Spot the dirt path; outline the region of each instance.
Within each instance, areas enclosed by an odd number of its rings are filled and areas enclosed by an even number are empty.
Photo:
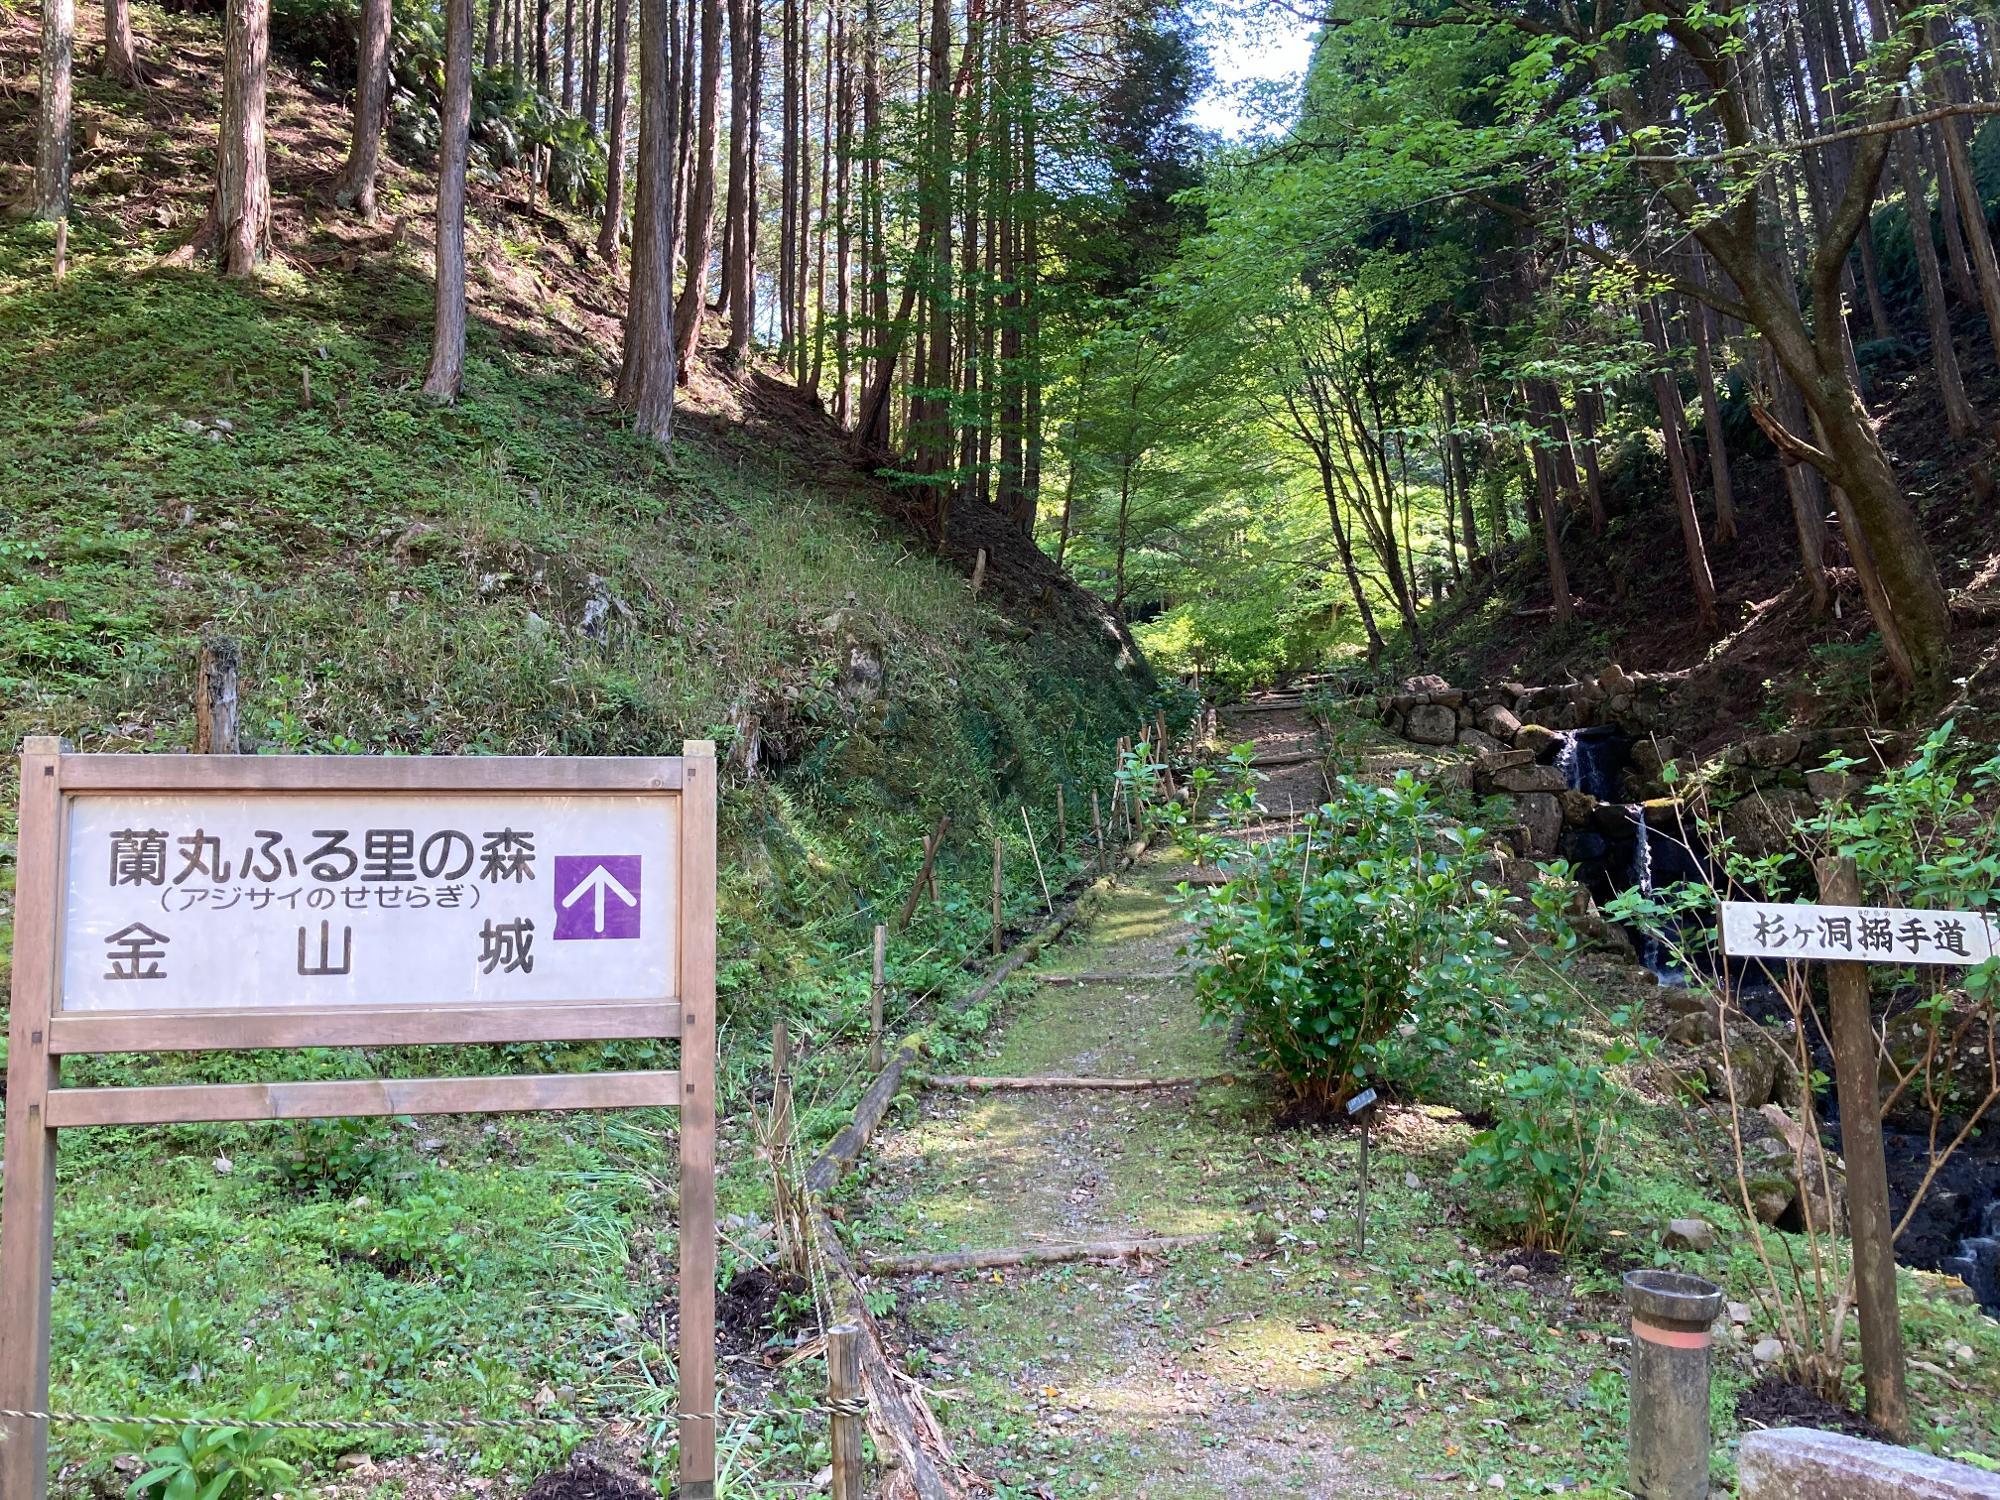
[[[1288,1212],[1261,1184],[1258,1137],[1247,1127],[1258,1100],[1246,1086],[1134,1094],[1064,1093],[926,1097],[916,1124],[877,1143],[860,1239],[872,1247],[987,1248],[1121,1236],[1214,1234],[1217,1245],[1157,1261],[914,1279],[900,1284],[902,1320],[922,1347],[912,1352],[923,1379],[962,1398],[945,1402],[948,1425],[977,1469],[1003,1483],[1001,1494],[1208,1497],[1387,1494],[1353,1448],[1340,1411],[1340,1389],[1357,1365],[1347,1280],[1306,1271],[1322,1252],[1311,1208],[1296,1211],[1305,1234],[1277,1233]],[[1108,899],[1080,937],[1040,967],[980,1072],[1005,1075],[1215,1075],[1230,1067],[1224,1035],[1201,1025],[1189,983],[1181,979],[1069,984],[1044,982],[1059,973],[1156,975],[1180,968],[1179,863],[1156,857]],[[1302,714],[1253,714],[1234,740],[1254,736],[1261,754],[1290,754],[1319,743]],[[1317,764],[1279,772],[1300,808],[1320,799]]]
[[[1252,700],[1244,705],[1221,711],[1217,735],[1224,747],[1251,742],[1257,762],[1270,763],[1259,789],[1262,802],[1274,817],[1287,817],[1317,807],[1326,797],[1325,767],[1318,759],[1298,762],[1298,755],[1323,755],[1326,741],[1315,722],[1301,708],[1265,706],[1270,700]]]

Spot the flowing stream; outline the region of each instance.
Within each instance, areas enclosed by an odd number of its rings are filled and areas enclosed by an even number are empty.
[[[1977,1231],[1960,1242],[1958,1253],[1943,1259],[1940,1266],[1941,1271],[1959,1276],[1972,1290],[1982,1305],[1990,1311],[2000,1313],[2000,1198],[1985,1203]]]
[[[1619,801],[1629,743],[1614,731],[1595,729],[1563,734],[1553,760],[1570,787],[1598,799],[1589,827],[1571,832],[1563,850],[1600,903],[1632,887],[1652,896],[1656,886],[1709,878],[1705,855],[1694,835],[1677,825],[1658,829],[1650,827],[1646,803]],[[1897,1247],[1905,1263],[1959,1276],[1988,1311],[2000,1317],[2000,1144],[1972,1141],[1947,1163]],[[1929,1161],[1928,1143],[1922,1133],[1893,1129],[1884,1131],[1892,1204],[1898,1214],[1920,1184]],[[1690,981],[1660,936],[1629,929],[1640,961],[1662,984],[1680,986]],[[1757,970],[1721,959],[1733,972],[1732,987],[1740,1001],[1775,996],[1777,990]],[[1830,1098],[1820,1109],[1833,1147],[1837,1150]],[[2000,1136],[1998,1121],[1984,1136]],[[1817,1060],[1829,1072],[1831,1056]]]

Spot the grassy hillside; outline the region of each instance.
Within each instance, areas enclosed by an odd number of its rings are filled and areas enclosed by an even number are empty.
[[[983,947],[992,837],[1010,842],[1008,909],[1025,922],[1042,904],[1019,813],[1026,806],[1046,845],[1059,780],[1079,808],[1151,692],[1149,674],[1105,616],[1034,553],[975,519],[941,558],[898,521],[895,497],[858,471],[819,411],[760,374],[739,387],[700,369],[670,457],[632,440],[607,398],[619,287],[582,252],[589,226],[523,202],[506,179],[474,193],[472,343],[464,401],[440,410],[419,395],[429,316],[427,197],[420,173],[392,169],[379,225],[343,221],[318,196],[341,148],[338,102],[281,72],[273,86],[279,263],[240,286],[166,258],[201,210],[216,39],[209,21],[138,8],[161,74],[144,96],[80,78],[81,155],[68,278],[55,282],[47,225],[0,230],[0,738],[59,732],[86,750],[187,749],[199,637],[216,630],[243,643],[245,738],[257,752],[671,754],[687,736],[718,738],[737,765],[724,790],[722,939],[726,1273],[764,1253],[763,1193],[746,1125],[772,1017],[785,1014],[802,1040],[801,1132],[825,1136],[853,1085],[869,929],[908,889],[925,832],[950,811],[942,896],[891,949],[894,1025],[923,1025]],[[66,1140],[58,1241],[56,1401],[73,1409],[241,1411],[260,1385],[285,1390],[302,1417],[539,1411],[573,1418],[568,1435],[312,1438],[285,1449],[344,1494],[458,1494],[468,1473],[524,1481],[577,1436],[609,1437],[663,1472],[671,1460],[672,1117],[117,1130]],[[364,1074],[645,1064],[648,1047],[97,1061],[71,1065],[78,1082]],[[803,1408],[809,1372],[773,1377],[755,1360],[751,1388],[725,1385],[730,1472],[810,1476],[825,1424]],[[64,1494],[111,1493],[128,1436],[61,1429]],[[9,80],[32,75],[30,16],[0,11],[0,61]],[[0,153],[17,179],[32,95],[0,93]],[[0,973],[13,878],[12,790],[0,815]],[[965,581],[973,543],[997,550],[988,587],[975,600]],[[985,1021],[977,1014],[937,1025],[939,1048]]]

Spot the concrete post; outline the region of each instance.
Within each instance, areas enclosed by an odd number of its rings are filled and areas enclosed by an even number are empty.
[[[1678,1272],[1648,1269],[1629,1272],[1624,1278],[1625,1295],[1631,1311],[1632,1347],[1628,1449],[1631,1492],[1643,1500],[1705,1500],[1709,1493],[1710,1325],[1722,1309],[1722,1289],[1702,1278]]]

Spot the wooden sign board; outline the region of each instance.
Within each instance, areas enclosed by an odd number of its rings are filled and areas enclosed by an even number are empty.
[[[691,743],[682,757],[651,759],[286,757],[70,755],[54,740],[30,739],[24,750],[0,1248],[0,1409],[47,1410],[56,1132],[91,1125],[651,1106],[680,1108],[680,1493],[703,1500],[714,1488],[714,1171],[716,786],[713,744]],[[682,1044],[679,1071],[76,1089],[60,1086],[64,1054],[670,1037]],[[48,1486],[47,1423],[0,1417],[0,1497],[40,1500]]]
[[[1721,905],[1723,950],[1729,957],[1916,965],[1970,966],[1985,961],[2000,947],[1993,920],[1983,913],[1880,908],[1834,905],[1723,901]]]

